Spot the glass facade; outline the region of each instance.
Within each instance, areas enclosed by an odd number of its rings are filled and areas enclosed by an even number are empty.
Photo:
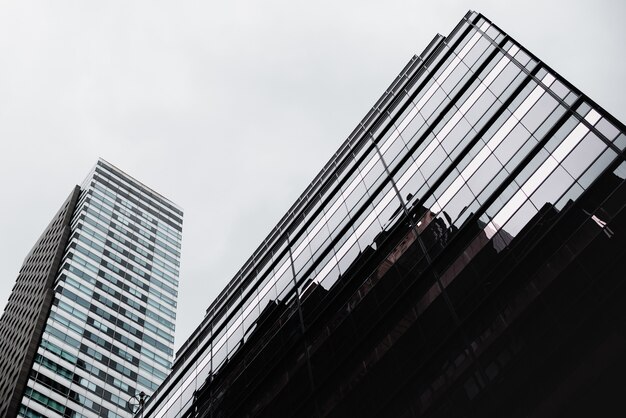
[[[51,285],[53,297],[36,350],[32,356],[32,365],[21,399],[17,416],[30,417],[132,417],[127,405],[128,398],[142,391],[150,395],[168,375],[173,357],[174,330],[182,233],[182,211],[170,202],[105,161],[100,159],[82,186],[69,222],[69,234]]]
[[[623,171],[626,136],[622,125],[480,14],[469,12],[448,37],[437,36],[420,56],[414,57],[286,215],[208,309],[204,320],[178,353],[172,372],[146,406],[145,417],[231,416],[266,415],[324,416],[335,406],[345,387],[331,394],[319,389],[328,384],[318,352],[342,326],[355,328],[353,338],[367,338],[354,319],[357,311],[370,318],[368,327],[384,318],[390,308],[372,300],[373,289],[414,289],[412,315],[433,315],[441,328],[460,326],[467,301],[449,291],[487,248],[505,256],[529,234],[529,228],[544,217],[548,209],[564,215],[604,174]],[[289,391],[291,398],[304,399],[298,409],[272,409],[271,402]],[[283,371],[256,400],[253,391],[262,391],[261,376],[277,375]],[[608,234],[606,222],[590,208],[586,216]],[[241,399],[229,405],[228,396],[240,386]],[[382,341],[370,355],[380,356],[388,349]],[[335,341],[335,349],[349,343]],[[473,344],[465,340],[469,352]]]

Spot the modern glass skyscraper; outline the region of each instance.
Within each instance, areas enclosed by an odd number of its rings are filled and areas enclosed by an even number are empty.
[[[208,309],[203,321],[177,354],[172,373],[144,407],[145,418],[205,417],[370,416],[551,416],[598,415],[620,402],[615,388],[623,388],[626,304],[622,264],[626,251],[626,138],[624,126],[482,15],[470,11],[448,37],[437,35],[421,55],[413,58],[271,233]]]
[[[100,159],[82,185],[76,187],[27,257],[0,322],[0,417],[130,417],[127,400],[138,392],[152,393],[166,377],[172,362],[183,212],[176,205],[107,162]]]

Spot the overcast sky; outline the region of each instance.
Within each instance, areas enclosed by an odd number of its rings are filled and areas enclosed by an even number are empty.
[[[470,8],[481,12],[620,120],[626,121],[626,59],[624,55],[626,1],[565,1],[303,1],[54,1],[3,1],[0,5],[0,204],[0,310],[4,306],[24,258],[74,185],[81,182],[100,156],[183,207],[185,212],[176,340],[178,348],[200,322],[207,306],[238,270],[413,55],[421,52],[437,32],[447,35]]]

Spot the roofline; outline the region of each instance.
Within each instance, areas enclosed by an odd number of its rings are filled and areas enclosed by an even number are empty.
[[[158,197],[162,199],[167,203],[174,207],[176,209],[181,212],[180,216],[182,216],[183,208],[171,200],[167,198],[161,194],[137,179],[101,157],[98,158],[98,163],[101,163],[116,171],[123,176],[128,178],[137,183],[142,187],[148,190],[153,193]]]

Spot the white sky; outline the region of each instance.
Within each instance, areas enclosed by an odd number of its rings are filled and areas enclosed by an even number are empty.
[[[0,188],[4,202],[0,207],[0,308],[4,307],[24,257],[75,184],[81,183],[99,155],[182,206],[185,210],[176,345],[180,346],[199,323],[207,306],[238,270],[413,55],[421,52],[437,32],[447,35],[470,8],[482,13],[620,120],[626,121],[626,59],[624,55],[626,1],[386,1],[268,0],[262,1],[54,1],[36,2],[15,0],[0,2]]]

